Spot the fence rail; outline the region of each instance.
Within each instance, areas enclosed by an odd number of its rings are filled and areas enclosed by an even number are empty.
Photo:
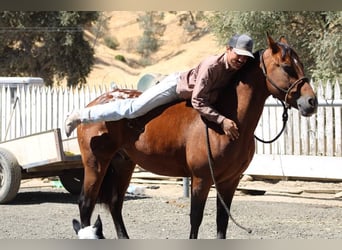
[[[85,87],[75,90],[68,89],[60,87],[56,88],[38,87],[23,87],[11,88],[8,86],[0,86],[1,117],[0,128],[0,142],[57,128],[61,128],[63,139],[65,139],[64,127],[63,123],[66,116],[71,110],[83,107],[92,100],[103,92],[107,91],[111,88],[105,86],[93,87]],[[316,114],[308,118],[300,116],[296,109],[289,110],[289,118],[286,128],[284,132],[277,141],[271,144],[264,144],[256,141],[256,154],[302,155],[342,157],[341,121],[342,105],[340,84],[337,80],[335,83],[327,82],[323,84],[322,82],[312,84],[318,88],[316,90],[319,102],[318,110]],[[258,137],[265,139],[273,138],[280,130],[282,126],[282,105],[273,98],[269,98],[266,103],[263,113],[255,132]]]

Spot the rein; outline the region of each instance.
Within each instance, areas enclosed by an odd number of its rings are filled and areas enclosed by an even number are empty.
[[[252,230],[249,228],[247,228],[239,224],[232,216],[230,210],[226,204],[218,189],[218,187],[215,178],[213,169],[214,167],[214,162],[211,149],[209,138],[209,131],[207,123],[206,126],[206,140],[208,155],[208,159],[211,176],[215,187],[217,192],[217,196],[229,217],[234,223],[235,225],[251,234]]]

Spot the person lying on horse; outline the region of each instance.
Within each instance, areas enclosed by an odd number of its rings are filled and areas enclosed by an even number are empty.
[[[65,131],[68,138],[73,130],[81,123],[89,123],[103,121],[116,121],[124,118],[131,119],[144,115],[151,110],[159,106],[178,100],[190,100],[193,107],[205,118],[220,125],[227,136],[234,140],[239,137],[238,127],[234,121],[220,114],[213,106],[221,89],[231,82],[234,76],[246,63],[249,57],[254,58],[252,53],[253,45],[253,40],[246,34],[237,34],[230,39],[226,46],[226,51],[219,55],[212,55],[203,60],[199,65],[187,71],[174,73],[169,75],[157,84],[143,92],[139,97],[116,100],[116,101],[84,108],[80,110],[76,110],[67,116],[65,123]]]

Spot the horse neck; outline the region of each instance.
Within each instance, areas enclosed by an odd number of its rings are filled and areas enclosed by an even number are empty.
[[[244,134],[248,136],[253,136],[256,127],[263,111],[264,106],[267,98],[270,94],[266,86],[266,82],[258,63],[255,63],[252,68],[249,69],[248,73],[244,74],[244,77],[242,77],[237,87],[237,94],[238,102],[237,111],[238,109],[237,117],[239,124],[239,128],[240,134]]]

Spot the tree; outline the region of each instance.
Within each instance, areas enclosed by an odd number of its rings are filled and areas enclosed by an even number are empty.
[[[202,27],[198,25],[199,21],[202,21],[204,18],[204,12],[202,11],[183,11],[179,12],[175,11],[168,12],[177,15],[178,23],[179,26],[182,26],[187,35],[188,37],[189,35],[189,40],[187,41],[192,41],[197,39],[207,33],[208,33],[207,27]]]
[[[255,50],[261,49],[266,47],[265,40],[265,34],[267,30],[274,38],[284,35],[292,46],[294,47],[302,60],[309,76],[321,79],[341,79],[342,67],[342,49],[341,45],[342,21],[342,11],[302,11],[298,12],[290,11],[250,11],[246,12],[238,11],[225,11],[223,12],[215,12],[207,18],[211,31],[215,34],[221,44],[226,42],[234,33],[246,33],[252,36],[255,41]]]
[[[143,30],[143,34],[140,38],[138,42],[137,51],[147,62],[153,52],[157,51],[161,44],[160,40],[163,35],[167,25],[162,24],[161,21],[163,20],[164,16],[163,12],[148,11],[143,14],[138,16],[139,25]]]
[[[47,85],[53,85],[55,81],[59,84],[61,80],[66,79],[68,86],[76,86],[80,84],[86,83],[86,78],[89,73],[94,62],[94,49],[84,37],[84,28],[88,26],[99,17],[98,12],[81,12],[65,11],[33,12],[11,11],[4,11],[0,13],[0,32],[3,34],[0,37],[0,75],[5,76],[38,76],[43,78]]]

